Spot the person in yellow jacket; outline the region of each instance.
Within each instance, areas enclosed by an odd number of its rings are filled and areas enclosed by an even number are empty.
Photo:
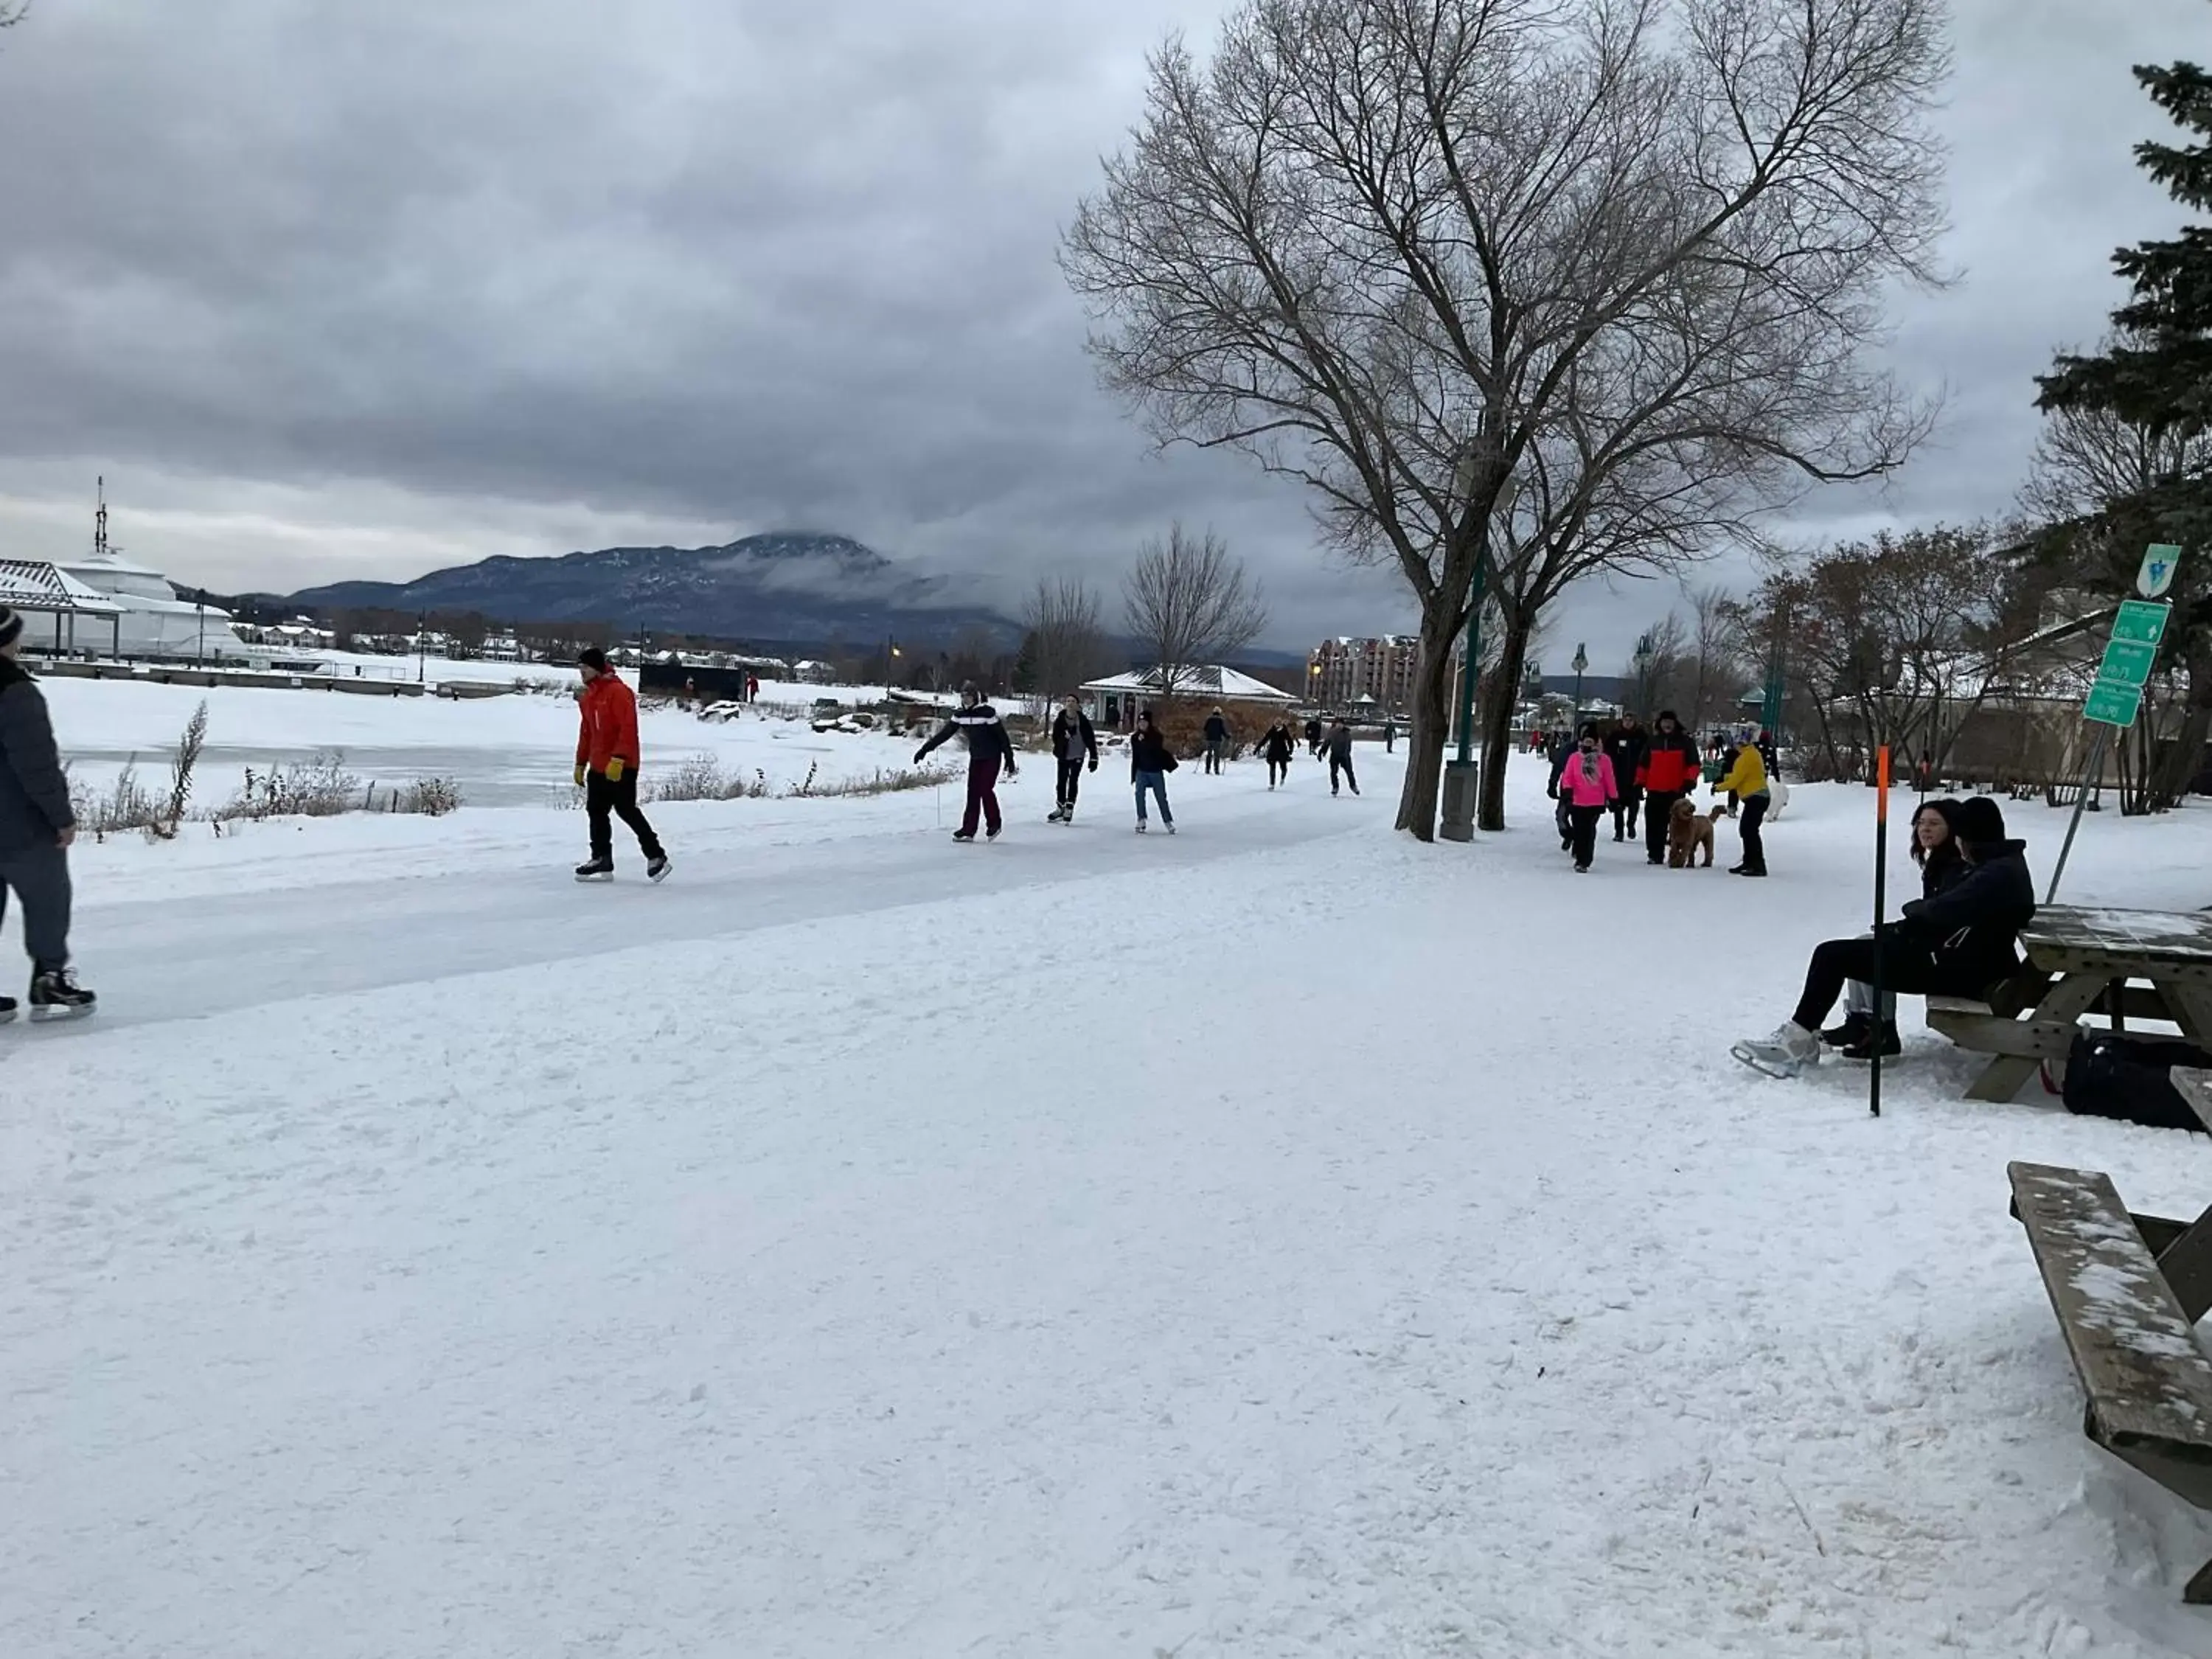
[[[1756,742],[1747,741],[1741,745],[1729,773],[1712,785],[1715,795],[1732,795],[1742,803],[1740,832],[1743,853],[1742,860],[1730,870],[1735,875],[1760,878],[1767,876],[1760,826],[1771,804],[1771,792],[1765,763]]]

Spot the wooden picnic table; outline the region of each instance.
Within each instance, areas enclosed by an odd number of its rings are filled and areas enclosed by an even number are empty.
[[[1929,1023],[1961,1047],[1993,1056],[1966,1094],[1969,1098],[2002,1102],[2013,1100],[2046,1060],[2064,1061],[2082,1016],[2101,1007],[2118,1030],[2130,1019],[2168,1021],[2199,1047],[2212,1048],[2212,912],[2167,912],[2051,905],[2040,910],[2019,938],[2027,961],[2021,974],[1993,990],[1987,1003],[1942,996],[1929,998]]]

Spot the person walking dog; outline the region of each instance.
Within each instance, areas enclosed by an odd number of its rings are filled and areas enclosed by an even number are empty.
[[[36,684],[18,661],[24,624],[22,615],[0,605],[0,917],[12,890],[22,910],[24,940],[32,967],[28,999],[33,1020],[76,1017],[94,1012],[95,994],[77,985],[70,965],[69,939],[73,896],[67,856],[77,830],[48,708]],[[15,1000],[0,995],[0,1024],[14,1019],[18,1010]]]
[[[611,818],[618,816],[636,837],[650,880],[659,884],[670,872],[671,860],[638,805],[638,773],[641,754],[635,696],[599,647],[587,647],[578,654],[578,670],[584,687],[580,700],[580,725],[574,773],[575,781],[585,788],[591,857],[574,872],[579,882],[603,882],[613,879]]]

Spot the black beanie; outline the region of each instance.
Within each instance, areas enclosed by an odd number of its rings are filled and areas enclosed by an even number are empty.
[[[577,660],[580,665],[590,667],[597,672],[605,672],[608,667],[608,659],[605,652],[597,647],[587,647],[579,652]]]
[[[23,632],[24,620],[21,614],[4,605],[0,605],[0,648],[15,642]]]
[[[2001,806],[1995,799],[1986,796],[1975,796],[1960,804],[1954,817],[1954,829],[1959,839],[1968,845],[1983,845],[2003,842],[2008,838]]]

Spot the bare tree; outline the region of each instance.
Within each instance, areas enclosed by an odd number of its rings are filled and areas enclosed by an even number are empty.
[[[1127,633],[1151,655],[1160,674],[1162,697],[1171,698],[1188,685],[1196,669],[1221,661],[1250,644],[1265,629],[1269,617],[1257,585],[1249,581],[1241,560],[1231,558],[1224,543],[1210,530],[1194,541],[1177,523],[1164,541],[1148,542],[1124,583]]]
[[[1040,697],[1055,698],[1111,670],[1114,653],[1101,623],[1101,601],[1097,591],[1077,577],[1040,578],[1023,605],[1021,619],[1024,629],[1024,655],[1032,679],[1031,690]]]
[[[1725,589],[1706,586],[1693,590],[1690,595],[1692,616],[1687,694],[1692,728],[1698,728],[1717,709],[1732,709],[1753,675],[1753,652],[1742,605]]]
[[[1626,707],[1648,724],[1660,709],[1673,701],[1681,674],[1686,650],[1686,633],[1680,615],[1671,611],[1644,633],[1622,675],[1630,686]]]
[[[1395,561],[1419,600],[1423,653],[1400,828],[1432,835],[1452,659],[1482,571],[1500,599],[1502,679],[1516,684],[1531,629],[1560,586],[1593,568],[1649,568],[1704,551],[1720,526],[1786,495],[1789,480],[1865,476],[1897,465],[1925,424],[1860,357],[1889,282],[1930,280],[1941,163],[1925,118],[1946,69],[1941,0],[1244,0],[1203,69],[1178,40],[1154,55],[1146,116],[1066,234],[1062,266],[1105,327],[1091,343],[1106,383],[1138,405],[1159,442],[1234,447],[1309,487],[1332,542],[1354,556]],[[1486,711],[1484,822],[1502,822],[1502,765],[1510,708]]]

